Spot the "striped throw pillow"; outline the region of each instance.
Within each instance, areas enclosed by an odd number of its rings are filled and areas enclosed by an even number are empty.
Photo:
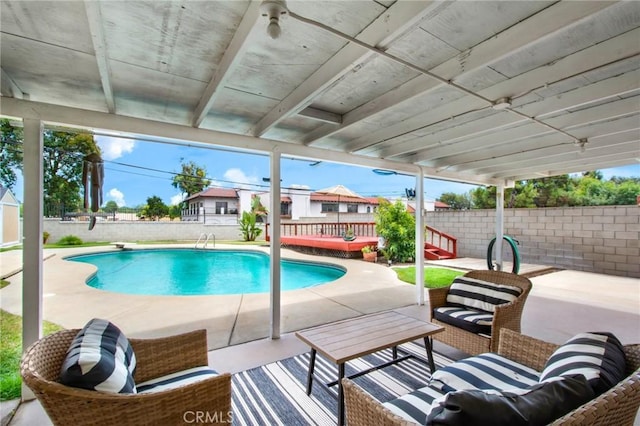
[[[455,279],[450,287],[447,297],[447,304],[481,310],[489,312],[495,312],[495,307],[499,305],[512,302],[521,294],[522,290],[518,287],[498,284],[475,279],[462,276]]]
[[[137,393],[133,378],[136,364],[135,354],[126,337],[117,326],[106,320],[100,319],[91,319],[76,336],[72,342],[62,366],[60,376],[60,382],[69,386],[111,393]]]
[[[540,376],[540,382],[547,381],[555,377],[578,374],[585,375],[597,396],[614,386],[625,377],[626,361],[623,347],[619,340],[611,333],[596,333],[592,332],[578,334],[559,347],[548,360]]]

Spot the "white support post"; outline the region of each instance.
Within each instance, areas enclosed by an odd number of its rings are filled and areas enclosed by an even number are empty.
[[[24,237],[23,246],[22,323],[23,327],[22,340],[22,346],[24,351],[42,336],[43,266],[43,126],[42,120],[32,119],[24,119],[24,134],[23,152],[24,184],[24,196],[23,230]],[[22,389],[22,400],[35,399],[34,395],[28,387],[23,382]]]
[[[418,305],[424,305],[424,245],[425,241],[424,208],[424,174],[421,167],[416,177],[415,200],[415,245],[415,264],[416,300]]]
[[[281,306],[281,222],[280,213],[281,193],[280,189],[281,155],[280,151],[274,150],[270,156],[270,216],[271,220],[270,251],[270,335],[271,339],[280,339]]]
[[[499,272],[503,270],[503,264],[502,253],[504,229],[504,184],[499,184],[496,188],[496,241],[494,246],[496,255],[496,268]]]

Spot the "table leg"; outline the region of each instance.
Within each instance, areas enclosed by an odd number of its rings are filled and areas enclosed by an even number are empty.
[[[435,365],[433,355],[433,341],[431,337],[424,337],[424,341],[427,354],[428,362],[430,370],[432,374],[435,372]]]
[[[307,395],[310,395],[312,390],[313,381],[313,377],[315,365],[316,355],[316,350],[312,348],[310,352],[310,359],[308,372],[307,385],[307,389],[306,391]]]
[[[398,353],[397,346],[393,346],[392,349],[392,353],[393,359],[397,359],[398,355]]]
[[[345,363],[340,363],[342,364],[338,364],[338,411],[337,415],[338,419],[338,426],[343,426],[345,422],[344,403],[344,398],[342,380],[345,375]]]

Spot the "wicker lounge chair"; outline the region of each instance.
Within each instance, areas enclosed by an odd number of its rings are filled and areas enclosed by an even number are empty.
[[[79,330],[64,330],[42,338],[27,350],[22,360],[21,373],[24,381],[34,393],[55,425],[168,425],[183,424],[199,413],[208,417],[209,423],[215,423],[214,418],[221,424],[230,422],[231,400],[231,378],[229,374],[223,374],[173,389],[147,394],[111,394],[65,386],[58,382],[61,366],[70,345]],[[137,383],[192,368],[208,365],[206,330],[199,330],[179,335],[154,339],[129,339],[138,360],[134,378]]]
[[[446,305],[450,287],[446,287],[428,290],[431,316],[431,322],[445,327],[445,331],[434,336],[434,339],[472,355],[488,352],[496,352],[499,345],[500,330],[506,328],[517,332],[521,332],[521,318],[526,299],[531,289],[532,285],[528,278],[507,272],[476,270],[467,273],[463,276],[497,284],[518,287],[523,291],[513,302],[497,306],[493,317],[490,336],[478,334],[439,321],[433,317],[433,310]]]
[[[627,366],[626,371],[628,376],[611,389],[553,422],[552,425],[601,425],[632,426],[640,405],[640,344],[624,345]],[[367,426],[371,425],[390,426],[415,426],[415,423],[410,422],[394,414],[349,379],[342,379],[345,398],[347,423],[351,426]],[[502,329],[498,354],[539,371],[543,369],[546,361],[559,345],[549,343],[505,329]]]

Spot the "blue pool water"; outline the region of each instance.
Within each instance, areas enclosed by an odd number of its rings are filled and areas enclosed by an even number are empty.
[[[66,259],[93,264],[98,268],[97,273],[86,283],[90,286],[109,291],[132,294],[157,295],[218,295],[268,292],[270,287],[269,272],[269,256],[263,253],[254,251],[166,249],[159,250],[130,250],[75,256]],[[336,266],[318,263],[283,260],[281,264],[281,287],[283,291],[314,286],[332,281],[344,275],[345,270]]]

